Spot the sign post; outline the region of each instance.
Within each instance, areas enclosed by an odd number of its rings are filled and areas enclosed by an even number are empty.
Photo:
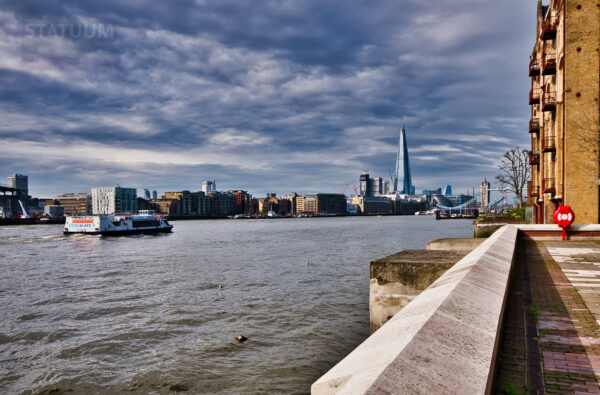
[[[557,210],[554,212],[553,217],[555,223],[560,227],[562,227],[562,241],[566,240],[566,230],[574,221],[575,215],[570,206],[559,206]]]

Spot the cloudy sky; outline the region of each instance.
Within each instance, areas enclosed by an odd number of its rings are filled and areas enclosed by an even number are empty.
[[[175,1],[153,0],[0,0],[0,184],[11,173],[28,174],[34,196],[51,196],[56,193],[88,191],[91,186],[116,185],[165,190],[199,190],[204,179],[216,179],[219,189],[245,189],[255,194],[301,192],[341,192],[349,182],[348,194],[362,170],[387,179],[394,166],[399,127],[406,125],[414,184],[418,190],[452,184],[456,192],[463,192],[495,174],[502,153],[517,145],[528,145],[528,56],[533,46],[536,0],[449,0],[439,1],[405,0],[360,1],[356,0],[181,0]]]

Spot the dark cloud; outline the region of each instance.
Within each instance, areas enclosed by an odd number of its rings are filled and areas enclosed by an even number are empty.
[[[247,189],[256,193],[277,192],[341,191],[346,183],[355,183],[361,170],[386,178],[394,163],[398,129],[406,123],[414,181],[418,190],[450,183],[462,189],[477,185],[483,177],[494,178],[496,163],[506,149],[527,143],[527,60],[533,40],[535,4],[518,1],[450,0],[442,2],[402,1],[313,1],[185,0],[178,1],[0,0],[0,168],[5,175],[17,172],[31,174],[31,191],[42,194],[85,190],[92,186],[115,184],[164,189],[198,189],[203,179],[216,179],[220,187]]]

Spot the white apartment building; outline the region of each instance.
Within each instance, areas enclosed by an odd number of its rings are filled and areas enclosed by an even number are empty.
[[[137,188],[107,187],[100,187],[98,188],[92,188],[92,210],[93,214],[104,214],[106,215],[116,213],[135,213],[137,210]]]

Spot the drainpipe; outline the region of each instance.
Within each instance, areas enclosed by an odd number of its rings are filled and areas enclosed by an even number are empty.
[[[566,89],[567,91],[566,82],[566,24],[567,20],[566,16],[566,2],[562,1],[563,15],[564,13],[563,22],[563,66],[562,70],[563,78],[563,100],[562,110],[563,114],[562,125],[562,159],[561,164],[562,176],[562,204],[565,205],[565,141],[566,137],[565,133],[566,129],[565,127],[566,123]]]

